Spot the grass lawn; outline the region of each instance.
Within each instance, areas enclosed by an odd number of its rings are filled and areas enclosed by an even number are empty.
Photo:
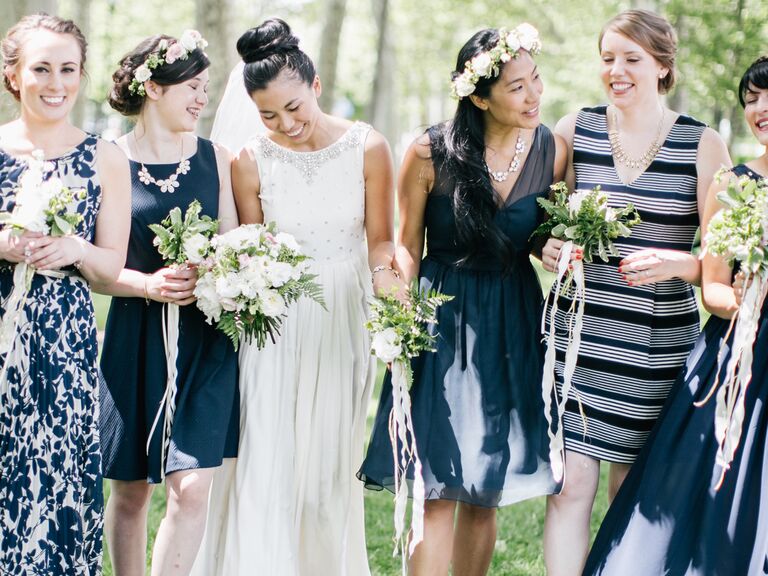
[[[490,572],[493,576],[536,576],[545,574],[542,556],[542,545],[545,498],[538,498],[500,509],[498,516],[498,533],[494,557]],[[373,576],[396,576],[400,574],[400,559],[392,557],[393,509],[392,495],[388,492],[378,492],[366,491],[365,501],[366,511],[366,532],[370,565]],[[150,511],[148,548],[151,549],[155,534],[164,509],[164,490],[159,486],[153,497]],[[600,487],[592,519],[593,532],[596,530],[607,508],[607,468],[603,465]],[[102,329],[108,303],[108,298],[96,296],[96,309]],[[370,427],[379,394],[377,389],[373,395],[368,418]],[[545,289],[551,284],[551,276],[536,266]],[[104,576],[113,576],[108,553],[105,547]]]

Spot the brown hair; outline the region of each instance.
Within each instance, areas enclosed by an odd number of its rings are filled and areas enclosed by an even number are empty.
[[[601,51],[603,38],[606,32],[613,31],[618,33],[637,43],[668,71],[666,75],[658,80],[658,91],[663,94],[669,92],[674,85],[676,80],[675,63],[677,48],[677,35],[674,29],[667,19],[653,12],[646,10],[628,10],[618,14],[606,23],[600,33],[597,47]]]
[[[78,43],[81,54],[81,72],[83,72],[86,59],[87,41],[78,26],[72,21],[44,13],[38,13],[22,17],[14,26],[10,28],[0,44],[4,68],[3,78],[5,87],[14,97],[18,101],[20,97],[19,91],[13,88],[8,77],[8,69],[17,65],[21,55],[21,46],[26,35],[35,30],[44,29],[55,33],[71,35]]]

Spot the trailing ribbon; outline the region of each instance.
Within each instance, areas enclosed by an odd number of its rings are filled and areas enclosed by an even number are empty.
[[[553,300],[549,313],[549,328],[546,338],[547,345],[543,373],[542,388],[545,416],[547,420],[550,445],[550,461],[553,475],[556,482],[563,482],[565,470],[565,452],[562,420],[570,392],[573,391],[578,400],[585,432],[587,424],[578,392],[572,384],[572,378],[577,364],[586,299],[585,294],[585,278],[582,260],[571,261],[571,255],[574,245],[572,241],[568,241],[561,247],[556,264],[556,279],[553,291]],[[555,342],[555,319],[558,309],[558,300],[562,291],[568,288],[572,281],[574,288],[571,305],[576,307],[575,318],[568,325],[568,341],[565,356],[561,396],[558,400],[555,380],[556,347]],[[552,399],[554,395],[557,409],[557,422],[553,432]],[[542,334],[546,331],[547,312],[546,308],[542,317]],[[569,277],[569,263],[573,269]]]
[[[753,349],[762,307],[768,292],[768,280],[759,275],[750,274],[744,280],[745,290],[741,305],[731,321],[728,335],[733,331],[734,335],[731,347],[731,353],[721,386],[717,389],[715,413],[715,434],[718,444],[715,463],[722,468],[720,477],[716,489],[720,488],[740,442],[745,414],[745,396],[752,377]],[[724,356],[728,346],[727,337],[722,340],[718,361],[717,375],[712,388],[706,397],[695,405],[701,406],[709,399],[717,386]]]
[[[392,555],[402,554],[402,573],[407,575],[407,559],[423,539],[423,523],[425,491],[421,462],[419,458],[411,414],[411,401],[409,392],[412,381],[412,373],[409,361],[395,360],[392,364],[392,383],[393,405],[389,421],[389,432],[393,450],[395,491],[395,509],[394,513],[395,535],[395,548]],[[405,475],[410,462],[414,467],[413,492],[410,544],[408,546],[408,555],[405,554],[405,542],[403,536],[405,529],[405,521],[409,490]]]
[[[0,374],[0,397],[7,392],[7,370],[11,356],[10,352],[14,343],[22,313],[32,282],[35,271],[34,267],[21,261],[14,266],[13,283],[12,291],[1,307],[5,312],[0,323],[0,354],[6,354]]]
[[[161,478],[165,478],[166,456],[170,441],[176,404],[177,388],[177,368],[179,325],[179,305],[172,303],[167,303],[163,305],[162,320],[162,328],[167,370],[167,378],[165,391],[162,397],[147,440],[146,453],[149,454],[150,447],[153,436],[161,415],[164,415],[163,433],[161,443]]]

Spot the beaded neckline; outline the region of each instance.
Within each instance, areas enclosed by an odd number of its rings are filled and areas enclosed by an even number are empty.
[[[360,122],[355,122],[340,138],[325,148],[313,151],[295,151],[284,147],[274,142],[265,135],[261,135],[256,138],[255,147],[260,150],[262,156],[266,158],[274,158],[283,163],[292,165],[297,168],[308,184],[314,180],[321,166],[330,160],[339,157],[342,152],[356,147],[360,144],[362,136],[370,128],[367,124]]]

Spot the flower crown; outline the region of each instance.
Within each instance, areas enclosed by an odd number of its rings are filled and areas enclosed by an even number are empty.
[[[178,40],[162,39],[158,44],[157,50],[149,54],[143,64],[137,67],[134,71],[133,78],[129,86],[129,92],[143,97],[147,94],[143,84],[151,78],[153,70],[164,64],[171,64],[178,60],[186,60],[191,52],[197,49],[204,50],[208,43],[197,30],[186,30]]]
[[[518,56],[519,50],[523,49],[534,55],[538,54],[541,50],[541,43],[537,29],[528,23],[522,23],[510,31],[504,28],[499,29],[499,39],[496,45],[488,51],[482,52],[466,62],[464,71],[452,80],[452,96],[459,100],[473,93],[480,78],[490,78],[499,75],[500,63],[505,63]]]

